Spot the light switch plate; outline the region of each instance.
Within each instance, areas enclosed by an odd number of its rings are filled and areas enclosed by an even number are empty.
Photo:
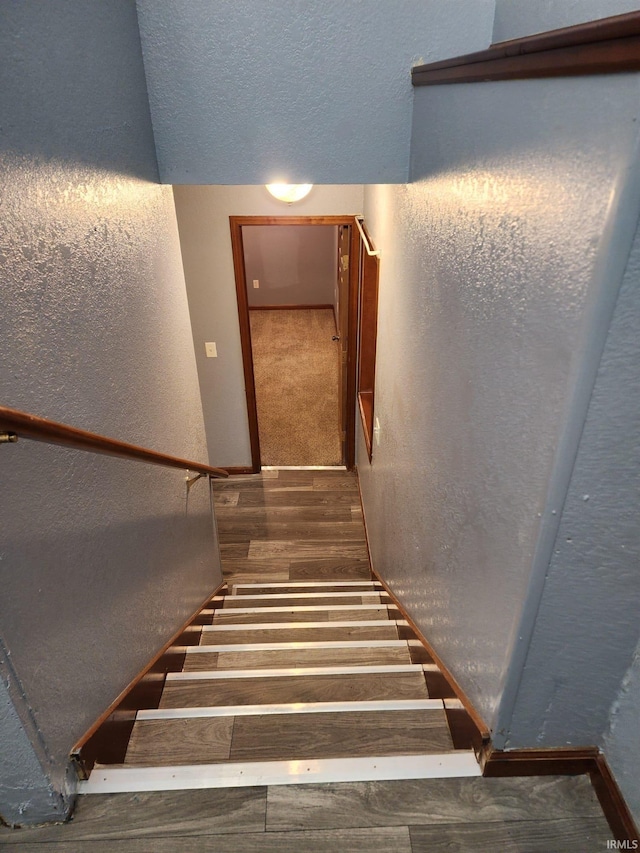
[[[209,358],[213,358],[217,357],[217,347],[215,342],[205,342],[205,348],[206,356]]]
[[[253,287],[254,289],[258,289],[259,287],[259,281],[258,279],[254,279],[253,282]]]

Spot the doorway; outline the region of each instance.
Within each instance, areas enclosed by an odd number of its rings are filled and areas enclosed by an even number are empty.
[[[230,221],[253,469],[256,473],[263,465],[290,466],[343,465],[353,469],[355,458],[355,333],[357,318],[357,279],[353,281],[352,249],[354,218],[347,216],[318,217],[230,217]],[[305,280],[304,292],[295,287],[302,268]],[[302,258],[295,254],[303,251],[311,256]],[[295,238],[287,243],[287,233]]]

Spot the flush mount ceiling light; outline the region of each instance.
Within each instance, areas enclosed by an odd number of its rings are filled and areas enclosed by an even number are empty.
[[[266,187],[270,194],[279,200],[290,204],[306,197],[312,188],[314,184],[300,184],[298,185],[292,184],[273,183],[275,184],[267,184]]]

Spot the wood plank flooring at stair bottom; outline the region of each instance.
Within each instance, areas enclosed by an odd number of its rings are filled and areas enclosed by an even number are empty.
[[[490,853],[518,851],[529,853],[603,853],[613,836],[602,814],[587,777],[437,779],[323,785],[219,789],[81,796],[73,820],[67,824],[18,830],[0,829],[0,849],[32,853],[236,853],[370,853],[375,850],[402,853],[451,853]]]

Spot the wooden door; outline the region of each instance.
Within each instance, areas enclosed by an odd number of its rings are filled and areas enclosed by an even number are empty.
[[[242,473],[260,472],[261,463],[255,383],[253,365],[242,234],[242,228],[247,225],[330,225],[339,227],[339,248],[337,266],[336,334],[340,336],[339,356],[341,363],[339,373],[339,390],[340,422],[344,464],[351,470],[355,463],[356,372],[357,368],[356,342],[357,338],[359,233],[352,215],[339,216],[279,217],[230,216],[230,226],[244,372],[251,450],[252,468],[242,468]],[[350,264],[349,257],[356,259]]]

